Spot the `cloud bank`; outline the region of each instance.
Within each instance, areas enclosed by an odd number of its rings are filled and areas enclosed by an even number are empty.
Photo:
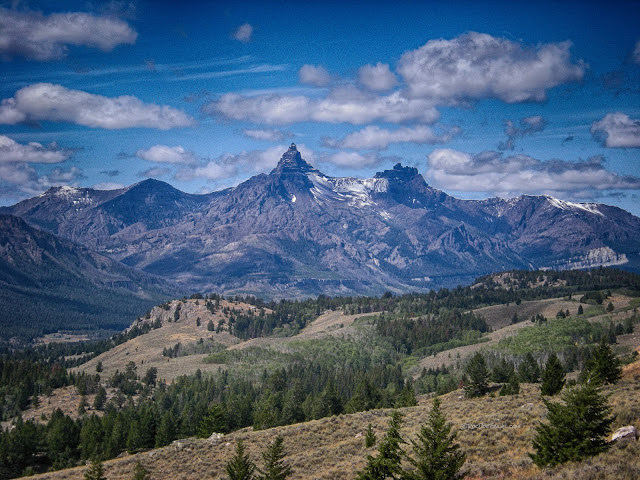
[[[0,104],[0,124],[14,124],[24,122],[55,121],[68,122],[95,128],[116,129],[143,127],[165,130],[177,127],[192,126],[195,122],[193,118],[181,111],[171,107],[145,103],[133,96],[121,96],[112,98],[71,89],[51,83],[38,83],[23,88],[17,91],[13,97],[2,100]]]
[[[192,164],[196,162],[196,155],[192,152],[186,150],[181,146],[176,146],[156,145],[146,150],[139,150],[136,152],[136,156],[141,159],[157,163],[180,164]]]
[[[134,44],[137,38],[137,34],[126,22],[112,17],[98,16],[80,12],[43,15],[38,12],[20,12],[0,7],[0,58],[8,60],[14,57],[22,57],[39,61],[57,60],[67,55],[68,51],[68,45],[98,48],[104,51],[109,51],[121,44]]]
[[[439,113],[430,102],[419,99],[406,99],[398,91],[386,96],[369,96],[353,89],[346,89],[335,92],[327,98],[315,99],[304,96],[264,95],[251,97],[230,93],[222,96],[217,100],[208,104],[203,108],[203,112],[209,114],[219,114],[234,120],[244,120],[271,125],[281,125],[307,121],[360,124],[382,121],[393,123],[401,123],[415,121],[426,123],[434,123],[439,117]]]
[[[398,72],[406,82],[408,97],[436,99],[447,104],[487,98],[496,98],[508,103],[545,100],[547,90],[561,84],[581,80],[587,66],[582,62],[572,63],[570,57],[571,42],[545,44],[534,47],[481,33],[471,32],[449,40],[431,40],[418,49],[404,53],[398,64]]]
[[[453,127],[446,132],[439,135],[434,132],[432,128],[423,125],[419,125],[414,127],[406,127],[394,130],[383,129],[377,126],[368,126],[363,129],[349,134],[341,140],[329,139],[324,140],[325,145],[333,148],[370,149],[383,150],[393,143],[406,143],[429,144],[444,143],[450,140],[461,131],[458,127]]]
[[[640,120],[633,120],[627,115],[620,112],[607,114],[602,120],[592,123],[591,132],[592,136],[606,147],[617,148],[640,148]]]
[[[501,152],[489,151],[473,155],[468,153],[450,149],[436,149],[428,157],[428,166],[425,176],[429,182],[438,188],[458,191],[481,192],[494,196],[508,198],[523,194],[547,194],[565,197],[588,198],[593,196],[593,191],[636,189],[640,188],[640,178],[632,176],[622,176],[605,169],[603,157],[593,157],[585,161],[572,162],[560,160],[542,161],[526,155],[503,156]]]

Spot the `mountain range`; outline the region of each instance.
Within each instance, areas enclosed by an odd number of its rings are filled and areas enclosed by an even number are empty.
[[[566,269],[616,265],[635,271],[640,271],[640,219],[619,208],[600,204],[573,203],[546,196],[522,196],[512,199],[460,200],[428,185],[416,169],[399,164],[368,179],[329,177],[306,162],[293,143],[272,172],[252,177],[238,186],[205,195],[186,194],[163,182],[150,179],[122,189],[107,191],[70,187],[55,187],[38,196],[1,209],[0,212],[20,217],[33,226],[138,270],[172,280],[186,289],[294,298],[320,294],[341,295],[420,291],[468,283],[477,276],[505,269]]]

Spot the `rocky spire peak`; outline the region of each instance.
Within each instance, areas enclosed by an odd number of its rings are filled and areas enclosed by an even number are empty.
[[[306,172],[314,170],[312,166],[303,159],[295,144],[296,143],[291,143],[290,147],[283,155],[274,171],[278,173],[297,171]]]

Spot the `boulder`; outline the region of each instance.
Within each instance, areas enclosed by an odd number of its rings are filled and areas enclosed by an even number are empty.
[[[639,437],[638,429],[631,425],[622,427],[615,431],[612,436],[612,441],[617,442],[621,444],[625,444],[633,441],[637,441]]]
[[[221,442],[224,436],[224,434],[215,432],[208,437],[207,441],[214,445],[216,445]]]

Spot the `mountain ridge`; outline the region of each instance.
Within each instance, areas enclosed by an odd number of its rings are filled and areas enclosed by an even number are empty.
[[[165,280],[131,268],[96,252],[29,225],[19,217],[0,213],[0,321],[2,328],[0,339],[16,336],[24,339],[59,330],[117,331],[125,327],[133,317],[169,295],[176,295],[179,291]]]
[[[136,268],[164,276],[195,290],[258,294],[277,297],[301,297],[317,295],[378,294],[388,290],[396,292],[420,291],[463,284],[478,276],[500,270],[544,268],[559,269],[581,266],[617,265],[633,270],[640,269],[640,219],[621,209],[601,204],[580,204],[543,196],[522,196],[512,199],[460,200],[428,185],[417,169],[399,164],[368,179],[327,176],[304,160],[293,143],[270,174],[254,176],[235,187],[204,195],[187,194],[159,180],[146,180],[120,190],[101,191],[63,187],[0,210],[20,216],[31,223]]]

